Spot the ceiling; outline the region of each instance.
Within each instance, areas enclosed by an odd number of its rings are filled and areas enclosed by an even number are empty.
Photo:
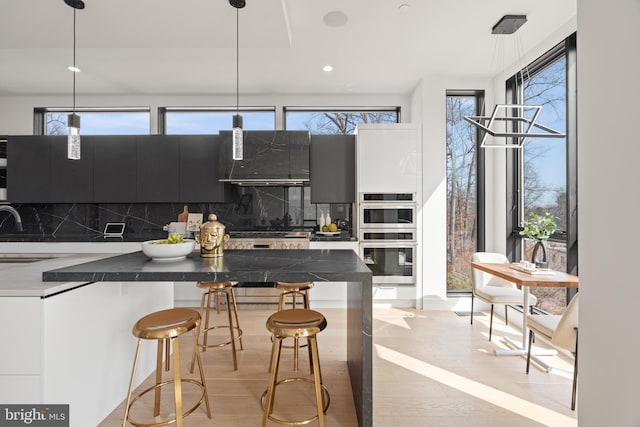
[[[405,94],[410,92],[423,77],[448,75],[478,77],[493,75],[503,66],[515,62],[520,54],[513,55],[515,45],[528,50],[576,16],[576,0],[248,0],[246,7],[239,11],[240,27],[239,87],[241,94]],[[236,9],[224,0],[85,0],[86,9],[77,11],[77,65],[82,71],[77,76],[77,95],[189,95],[234,94],[236,87]],[[73,10],[61,0],[0,0],[3,19],[0,28],[0,95],[62,95],[71,92],[72,78],[67,68],[73,61]],[[526,14],[529,20],[514,36],[491,35],[491,28],[504,14]],[[340,15],[330,14],[329,25],[324,22],[329,12],[342,12],[348,20],[340,26]],[[321,70],[327,63],[335,68],[330,74]],[[496,64],[496,55],[501,55],[500,64]]]

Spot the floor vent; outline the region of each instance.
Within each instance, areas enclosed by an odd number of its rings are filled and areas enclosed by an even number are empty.
[[[472,312],[468,311],[454,311],[455,314],[462,317],[465,316],[470,316]],[[485,314],[481,312],[473,312],[474,317],[477,316],[485,316]]]

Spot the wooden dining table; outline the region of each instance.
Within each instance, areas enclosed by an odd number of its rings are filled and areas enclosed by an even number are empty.
[[[496,349],[494,353],[498,356],[513,355],[526,355],[528,342],[527,341],[528,330],[526,318],[530,306],[529,301],[530,287],[555,287],[578,288],[579,280],[578,276],[572,275],[564,272],[552,270],[540,270],[536,272],[528,272],[522,270],[519,264],[497,263],[485,263],[471,262],[472,268],[474,268],[501,278],[518,285],[522,288],[523,292],[522,346],[508,337],[504,337],[504,341],[508,343],[512,348],[506,349]],[[556,354],[552,351],[540,351],[532,352],[532,357],[537,355]],[[540,364],[546,366],[545,362]]]

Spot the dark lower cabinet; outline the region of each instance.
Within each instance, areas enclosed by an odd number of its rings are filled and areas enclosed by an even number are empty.
[[[137,202],[174,202],[179,201],[179,163],[179,145],[180,137],[173,136],[145,135],[136,137],[137,155]]]
[[[94,192],[94,202],[101,203],[125,203],[137,201],[137,159],[136,136],[107,136],[94,138],[94,159],[93,170]]]
[[[355,203],[355,135],[311,135],[310,160],[311,168],[310,173],[311,203]]]
[[[219,135],[190,135],[180,137],[179,172],[179,196],[177,200],[184,202],[223,202],[227,193],[228,184],[224,184],[217,181],[221,176],[219,158],[221,154],[221,141]]]

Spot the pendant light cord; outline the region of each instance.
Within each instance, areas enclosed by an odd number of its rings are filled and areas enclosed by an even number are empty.
[[[236,115],[239,115],[239,8],[236,8]]]
[[[73,105],[72,110],[75,115],[75,110],[76,88],[76,33],[76,10],[74,7],[73,12],[73,69],[74,67],[73,74],[73,101],[72,99]]]

